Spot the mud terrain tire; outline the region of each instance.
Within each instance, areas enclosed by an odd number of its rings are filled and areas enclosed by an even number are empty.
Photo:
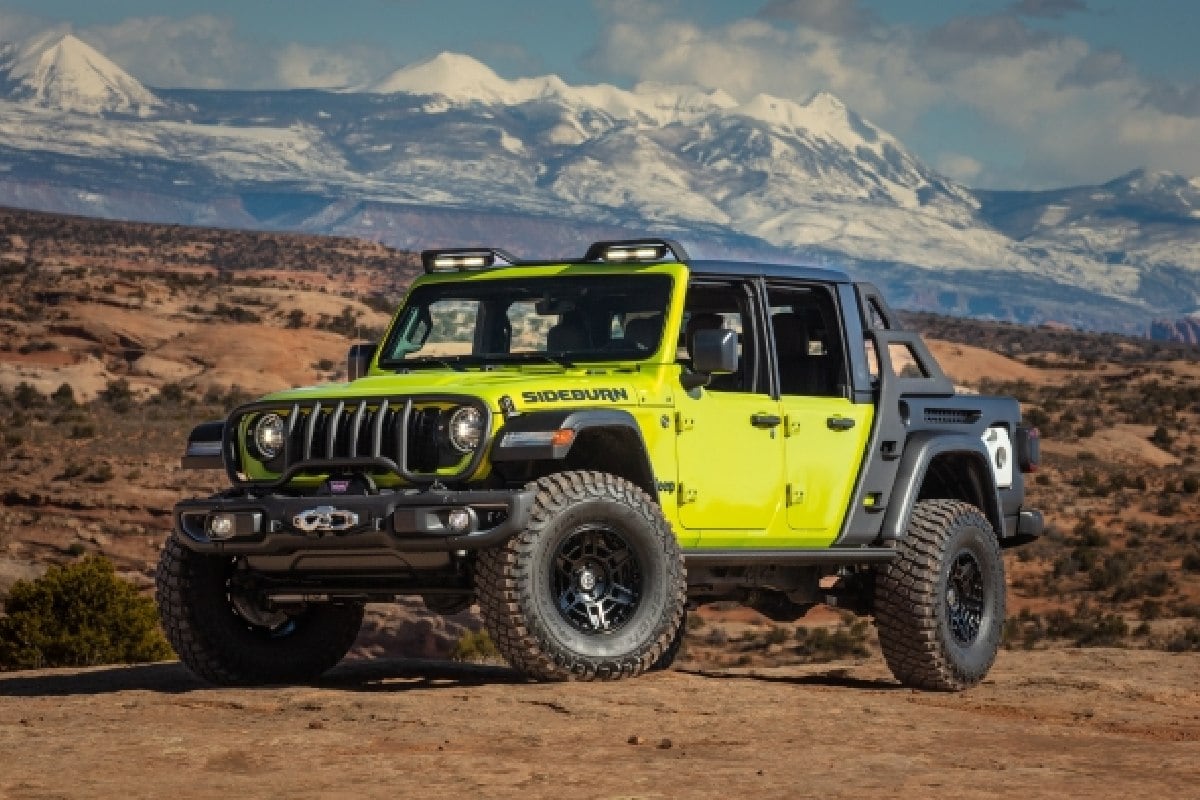
[[[684,646],[687,627],[687,612],[686,607],[680,623],[665,652],[650,666],[649,671],[664,671],[670,669],[682,651]]]
[[[591,470],[555,473],[529,484],[537,492],[529,526],[503,544],[480,553],[475,584],[485,624],[499,651],[516,670],[538,680],[613,680],[637,676],[663,657],[683,619],[686,585],[683,558],[674,535],[656,503],[644,491],[623,478]]]
[[[1004,566],[996,536],[981,510],[968,503],[950,500],[918,501],[911,515],[906,537],[899,544],[897,556],[878,577],[874,607],[881,648],[892,674],[904,685],[930,690],[957,691],[979,684],[994,662],[1001,637],[1005,612],[1005,587]]]
[[[183,663],[204,680],[220,685],[246,685],[276,683],[300,683],[312,681],[338,663],[356,640],[363,618],[362,604],[315,604],[271,627],[253,623],[239,613],[231,597],[229,583],[232,561],[227,558],[195,553],[171,538],[163,549],[156,576],[156,596],[162,623],[168,639]]]

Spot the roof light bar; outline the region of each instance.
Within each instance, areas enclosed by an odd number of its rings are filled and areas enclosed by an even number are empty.
[[[503,265],[512,265],[517,263],[516,259],[502,250],[491,248],[460,248],[443,250],[424,250],[420,256],[426,273],[445,272],[484,269],[496,266],[499,262]]]
[[[583,261],[599,261],[619,263],[650,262],[662,261],[669,257],[681,262],[688,260],[687,252],[678,242],[667,239],[644,239],[638,240],[603,241],[591,244]]]

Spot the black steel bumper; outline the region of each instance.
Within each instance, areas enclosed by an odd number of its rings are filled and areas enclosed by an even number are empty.
[[[174,535],[182,544],[198,552],[238,555],[282,555],[300,550],[375,551],[386,550],[398,553],[448,552],[477,549],[498,544],[527,525],[534,499],[533,491],[469,491],[429,490],[420,492],[363,495],[273,496],[180,501],[174,508]],[[209,527],[215,515],[232,515],[230,529],[219,536]],[[464,511],[469,524],[456,530],[451,528],[451,513]]]

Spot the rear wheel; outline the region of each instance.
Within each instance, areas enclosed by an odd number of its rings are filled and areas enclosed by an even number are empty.
[[[912,513],[906,536],[899,546],[896,557],[881,575],[876,585],[875,614],[882,650],[893,675],[907,686],[955,692],[975,685],[987,674],[997,654],[1005,615],[1005,582],[1003,562],[996,536],[987,520],[977,507],[960,501],[930,500],[918,502]]]
[[[657,505],[636,485],[607,473],[575,471],[552,474],[531,484],[537,493],[529,527],[500,546],[480,553],[477,569],[477,592],[485,623],[500,652],[516,669],[541,680],[617,679],[640,674],[663,657],[683,619],[686,582],[682,556],[673,534]]]
[[[363,619],[363,606],[357,603],[339,604],[314,604],[286,611],[268,607],[259,596],[238,588],[233,580],[234,564],[231,558],[194,553],[172,538],[167,541],[158,566],[156,595],[164,631],[180,659],[198,676],[213,683],[228,685],[309,682],[336,665],[354,643]]]

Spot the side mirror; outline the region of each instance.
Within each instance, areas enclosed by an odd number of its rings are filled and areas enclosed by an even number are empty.
[[[709,329],[699,331],[694,335],[692,346],[693,371],[706,374],[729,374],[737,371],[739,364],[737,332],[727,329]]]
[[[377,343],[358,343],[351,346],[348,353],[347,368],[347,381],[353,381],[366,375],[377,348]]]

